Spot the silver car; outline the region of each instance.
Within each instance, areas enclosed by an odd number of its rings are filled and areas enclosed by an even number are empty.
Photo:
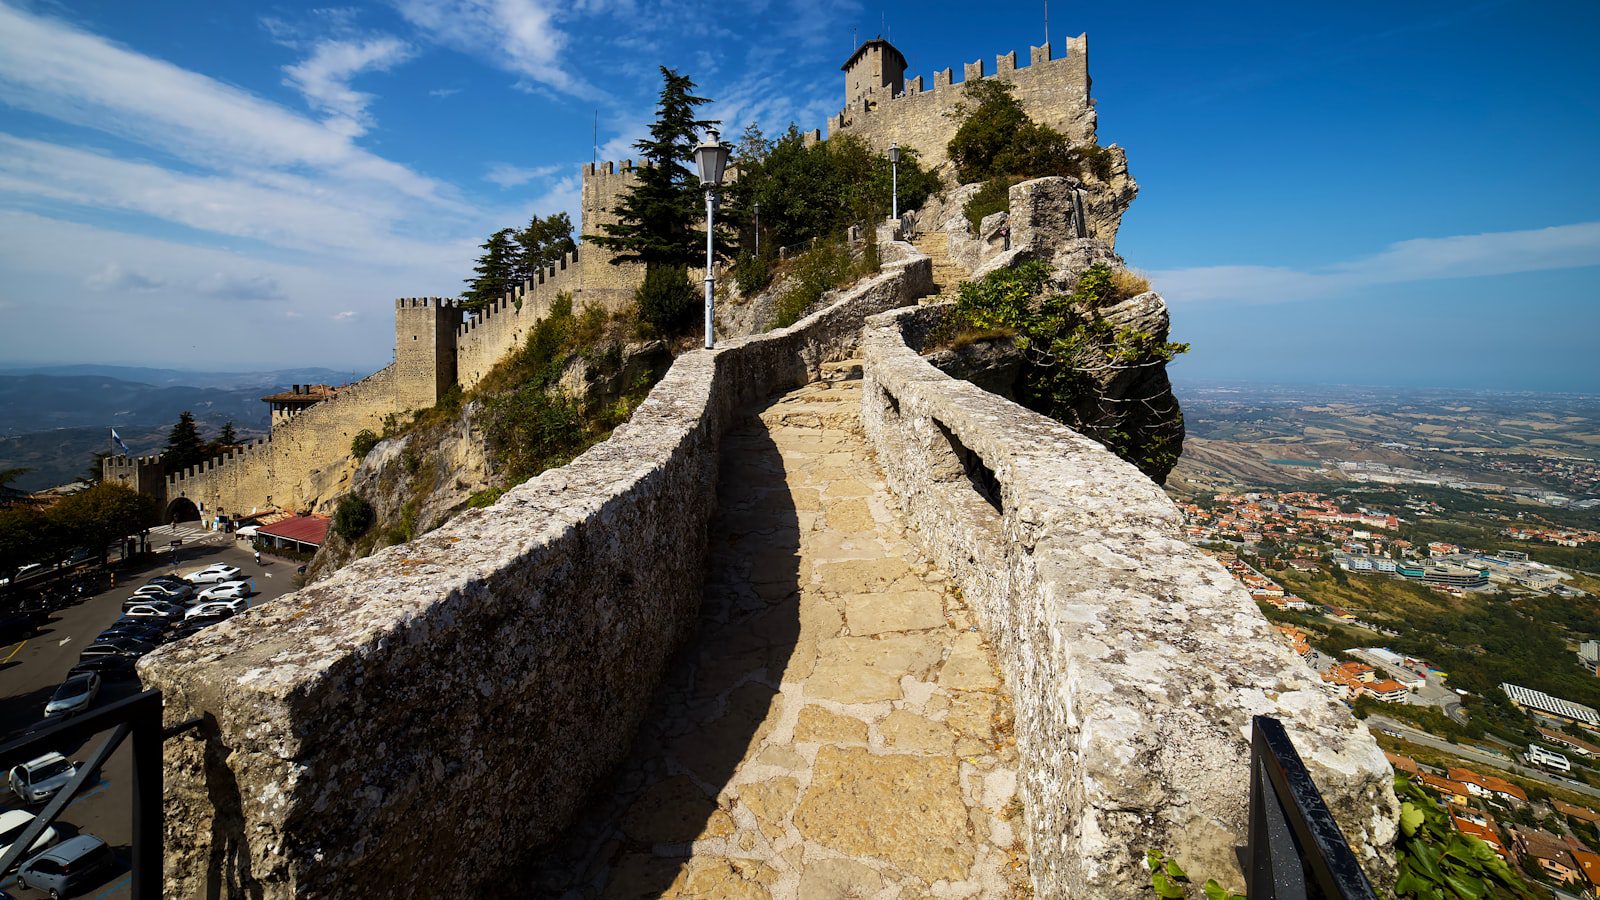
[[[101,686],[101,676],[93,672],[80,672],[69,676],[58,688],[45,710],[45,718],[64,717],[87,709],[93,701]]]
[[[77,764],[69,761],[59,753],[52,752],[15,767],[9,773],[10,785],[14,794],[25,804],[43,803],[70,782],[77,772]]]

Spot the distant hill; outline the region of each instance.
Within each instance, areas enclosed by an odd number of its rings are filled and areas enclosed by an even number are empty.
[[[361,375],[321,368],[292,369],[247,373],[193,372],[172,369],[87,365],[0,368],[0,468],[26,467],[32,470],[17,480],[16,486],[33,491],[80,478],[96,452],[110,450],[109,429],[114,427],[135,454],[154,453],[165,445],[166,434],[183,410],[193,412],[205,438],[213,437],[225,422],[233,422],[242,439],[266,434],[271,413],[260,398],[295,384],[318,383],[345,384]]]
[[[231,390],[311,383],[345,384],[360,378],[366,373],[338,371],[317,367],[241,373],[235,372],[205,372],[143,367],[85,364],[0,368],[0,376],[38,375],[107,377],[121,381],[164,387],[193,387]]]

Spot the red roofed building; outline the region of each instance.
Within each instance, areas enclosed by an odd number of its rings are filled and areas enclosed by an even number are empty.
[[[293,517],[260,527],[257,533],[258,539],[267,547],[304,552],[314,552],[325,540],[331,521],[325,517],[307,515]]]

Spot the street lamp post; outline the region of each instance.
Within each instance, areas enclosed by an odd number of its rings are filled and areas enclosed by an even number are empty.
[[[888,152],[891,163],[892,177],[892,219],[899,220],[898,207],[897,168],[900,157],[900,149],[897,142],[892,142]]]
[[[753,204],[754,222],[754,255],[758,261],[760,258],[760,223],[759,219],[760,209],[760,205],[758,201]]]
[[[704,282],[705,288],[705,349],[714,349],[714,217],[717,190],[720,186],[731,149],[720,141],[718,133],[715,129],[708,131],[706,141],[695,148],[695,155],[701,181],[706,191],[706,270]]]

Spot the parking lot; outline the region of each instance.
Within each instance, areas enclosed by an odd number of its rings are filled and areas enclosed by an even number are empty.
[[[141,565],[124,565],[116,569],[116,586],[50,615],[50,621],[29,638],[0,648],[0,744],[43,718],[44,707],[79,658],[80,652],[122,615],[122,604],[135,589],[156,575],[191,572],[216,562],[240,567],[243,577],[253,577],[258,593],[250,599],[253,605],[295,590],[297,563],[266,558],[258,568],[247,545],[226,535],[210,535],[159,554],[157,561]],[[110,877],[81,896],[104,898],[128,896],[130,876],[126,870],[131,848],[131,751],[126,741],[102,768],[100,781],[87,786],[63,811],[55,826],[62,840],[81,831],[100,837],[115,850],[120,866]],[[141,688],[136,678],[106,681],[94,703],[94,707],[137,693]],[[108,736],[104,733],[78,748],[58,748],[71,759],[82,760]],[[0,888],[20,897],[40,897],[40,892],[16,889],[14,875],[0,879]],[[4,809],[20,808],[6,781],[0,788]]]

